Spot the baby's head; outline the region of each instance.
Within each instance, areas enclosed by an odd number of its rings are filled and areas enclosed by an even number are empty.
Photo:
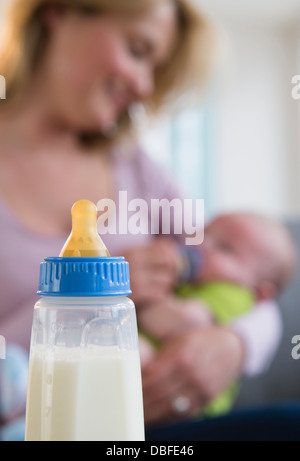
[[[229,213],[220,216],[212,220],[206,227],[204,242],[202,246],[205,256],[205,260],[201,281],[226,281],[245,286],[253,290],[258,301],[276,297],[289,281],[294,271],[296,259],[293,243],[289,234],[285,227],[273,219],[254,213]]]

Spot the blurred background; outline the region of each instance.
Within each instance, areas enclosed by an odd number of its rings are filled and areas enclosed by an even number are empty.
[[[205,198],[207,214],[213,214],[222,210],[252,208],[280,217],[296,217],[300,212],[300,145],[299,124],[300,104],[291,97],[291,78],[300,72],[300,3],[296,0],[255,0],[250,2],[245,0],[197,0],[195,1],[217,20],[225,31],[228,41],[228,55],[226,65],[221,69],[214,87],[210,91],[208,99],[200,110],[187,113],[158,129],[159,135],[151,133],[146,140],[150,153],[157,152],[157,158],[173,168],[185,188],[190,188],[190,192]],[[190,159],[187,166],[187,151]]]
[[[292,98],[292,77],[300,72],[300,0],[194,0],[217,20],[226,33],[228,52],[226,63],[220,70],[212,87],[200,107],[184,111],[180,116],[163,118],[143,137],[142,142],[149,154],[175,175],[184,189],[193,197],[204,198],[207,217],[226,210],[238,210],[251,209],[272,215],[286,222],[300,251],[300,102]],[[246,380],[242,388],[237,405],[267,404],[275,401],[300,399],[300,362],[291,359],[292,337],[300,332],[300,273],[297,273],[294,281],[279,301],[284,325],[284,335],[280,349],[268,373],[256,379]],[[0,19],[5,20],[4,10],[11,0],[0,0]],[[0,41],[2,27],[0,23]]]

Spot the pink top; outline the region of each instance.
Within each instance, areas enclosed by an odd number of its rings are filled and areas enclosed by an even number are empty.
[[[0,199],[0,218],[1,228],[0,251],[1,258],[0,271],[0,334],[5,337],[7,344],[12,343],[17,344],[27,349],[29,348],[33,309],[34,305],[38,298],[36,294],[39,275],[39,264],[46,256],[58,256],[68,235],[55,238],[50,238],[28,231],[21,226],[4,203]],[[137,151],[128,156],[122,156],[115,152],[111,156],[114,174],[115,186],[115,200],[118,205],[119,191],[127,191],[127,201],[137,198],[143,199],[149,203],[153,198],[170,200],[182,197],[171,180],[143,152]],[[274,355],[281,337],[281,321],[276,304],[266,303],[259,306],[249,314],[235,321],[233,326],[241,335],[245,344],[246,354],[244,372],[251,375],[259,373],[267,367]],[[129,248],[146,242],[153,237],[150,233],[134,235],[127,234],[121,235],[104,235],[103,239],[111,254],[117,256],[122,256],[122,252]]]

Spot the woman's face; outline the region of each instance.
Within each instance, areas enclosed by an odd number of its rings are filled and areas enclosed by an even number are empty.
[[[145,16],[132,17],[110,16],[106,15],[90,16],[68,11],[61,12],[49,7],[44,18],[51,32],[42,67],[42,74],[38,74],[43,80],[43,88],[47,93],[49,103],[56,116],[60,117],[61,123],[74,130],[87,131],[109,131],[132,103],[144,100],[151,96],[154,89],[154,75],[155,69],[165,63],[171,56],[176,45],[177,35],[177,22],[176,11],[170,1],[157,6]]]

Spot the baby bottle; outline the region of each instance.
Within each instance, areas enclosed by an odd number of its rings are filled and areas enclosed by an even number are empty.
[[[144,441],[144,425],[141,374],[135,306],[127,296],[131,294],[128,263],[121,257],[111,257],[97,232],[97,207],[92,203],[83,199],[72,207],[72,232],[59,257],[50,257],[41,262],[39,288],[40,300],[35,304],[32,329],[27,402],[25,441]]]

